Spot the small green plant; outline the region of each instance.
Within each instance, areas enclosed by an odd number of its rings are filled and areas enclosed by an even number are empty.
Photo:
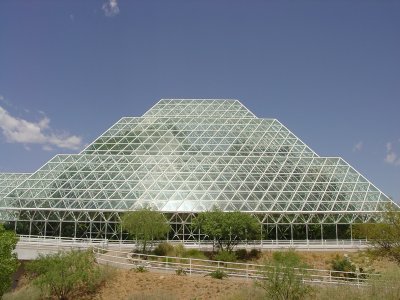
[[[217,270],[213,271],[206,275],[207,276],[209,276],[213,278],[222,280],[223,278],[228,277],[228,274],[220,269],[215,269]]]
[[[215,255],[214,259],[219,261],[230,262],[235,262],[236,260],[236,255],[234,253],[226,251],[220,251]]]
[[[148,271],[145,266],[140,265],[135,268],[135,272],[139,273],[143,273],[148,272]]]
[[[187,275],[187,271],[186,270],[182,268],[179,268],[175,270],[176,275],[180,276],[183,275]]]
[[[358,275],[356,275],[357,268],[353,263],[350,258],[346,255],[342,257],[337,254],[330,262],[332,270],[335,271],[333,275],[342,277],[347,278],[354,278]]]

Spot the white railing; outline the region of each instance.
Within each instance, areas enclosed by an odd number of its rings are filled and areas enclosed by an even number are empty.
[[[334,239],[332,240],[255,240],[243,242],[237,245],[238,248],[257,249],[276,249],[285,248],[308,249],[357,249],[366,248],[368,245],[367,240],[356,239],[348,240],[343,239],[339,240]],[[19,244],[41,244],[45,243],[49,244],[76,245],[80,244],[85,245],[107,245],[111,247],[117,247],[121,248],[134,247],[138,242],[134,240],[111,240],[103,239],[81,238],[70,238],[47,236],[19,235]],[[214,245],[213,241],[181,241],[169,240],[168,242],[172,244],[183,244],[188,248],[209,249],[217,245]],[[166,242],[165,240],[161,241],[153,241],[153,244],[157,244],[161,242]]]
[[[82,250],[92,248],[96,255],[96,258],[99,263],[108,264],[123,268],[134,268],[141,266],[151,269],[174,271],[180,269],[190,274],[207,274],[219,269],[233,277],[252,278],[256,279],[262,277],[266,270],[264,265],[205,260],[201,259],[160,256],[135,253],[130,252],[136,247],[135,241],[111,241],[103,239],[69,238],[42,236],[21,236],[17,245],[17,249],[31,250],[39,253],[54,252],[75,249],[80,249]],[[371,274],[352,272],[341,272],[329,270],[311,269],[306,269],[306,274],[303,280],[306,282],[362,285],[365,284],[365,279]],[[366,246],[366,241],[362,240],[352,240],[296,241],[263,241],[263,245],[280,245],[275,249],[288,248],[298,245],[309,246],[311,250],[313,245],[324,246],[323,248],[348,246],[355,247]],[[202,242],[198,243],[194,242],[184,243],[185,247],[190,248],[204,248],[208,249],[213,246],[213,242]],[[255,248],[262,249],[260,241],[238,245],[238,248]],[[176,241],[169,241],[169,242],[182,244],[182,242]]]
[[[231,277],[237,277],[251,279],[261,279],[268,275],[269,272],[273,272],[273,266],[268,266],[257,264],[230,262],[218,261],[190,258],[164,256],[160,256],[112,250],[108,252],[105,248],[98,247],[94,247],[93,250],[98,263],[110,265],[120,268],[134,269],[139,267],[148,269],[161,270],[173,272],[179,270],[190,275],[195,274],[209,274],[214,271],[221,270]],[[353,272],[346,272],[318,269],[294,269],[298,271],[298,275],[302,276],[304,282],[318,284],[342,284],[362,286],[366,284],[367,278],[378,275],[365,273]]]

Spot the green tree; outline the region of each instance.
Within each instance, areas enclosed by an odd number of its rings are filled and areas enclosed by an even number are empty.
[[[215,208],[214,210],[200,213],[197,216],[193,221],[193,226],[201,231],[200,232],[207,235],[212,239],[217,242],[219,248],[223,250],[231,252],[238,243],[246,239],[253,239],[259,237],[260,229],[260,225],[257,219],[250,214],[237,211],[233,212],[224,212]]]
[[[121,224],[122,228],[139,241],[142,245],[142,251],[145,252],[148,242],[157,239],[163,239],[169,232],[171,228],[168,222],[162,213],[147,208],[141,209],[141,210],[129,212],[124,214],[121,219]]]
[[[372,247],[371,252],[378,257],[384,256],[394,261],[400,265],[400,209],[394,204],[386,207],[386,210],[381,215],[382,221],[378,223],[362,224],[357,224],[353,226],[353,232],[356,237],[363,238],[367,238],[367,239]]]
[[[16,271],[19,265],[16,254],[12,252],[15,249],[18,239],[14,232],[5,230],[2,224],[0,224],[0,297],[10,288],[12,281],[12,276]]]
[[[285,252],[274,252],[272,262],[267,262],[264,267],[262,274],[263,279],[257,280],[257,285],[265,290],[267,299],[278,300],[298,300],[306,298],[306,296],[313,292],[312,288],[304,282],[308,275],[306,269],[308,266],[302,262],[298,254],[292,250]]]
[[[40,255],[38,259],[27,264],[27,270],[33,278],[33,284],[39,287],[43,292],[62,300],[72,299],[78,291],[87,292],[94,291],[95,286],[100,284],[99,279],[101,277],[99,268],[95,263],[94,254],[90,251],[74,251],[68,252],[61,252],[44,256]]]

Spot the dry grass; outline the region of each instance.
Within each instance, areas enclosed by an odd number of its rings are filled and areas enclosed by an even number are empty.
[[[37,300],[42,299],[42,295],[40,289],[32,285],[28,284],[24,286],[16,290],[16,291],[4,294],[2,300]]]
[[[230,278],[222,280],[214,279],[209,277],[205,277],[201,275],[185,276],[180,276],[169,273],[158,273],[154,272],[142,273],[137,273],[127,270],[118,270],[114,279],[106,283],[93,298],[98,300],[113,299],[196,299],[220,299],[252,284],[249,282]]]

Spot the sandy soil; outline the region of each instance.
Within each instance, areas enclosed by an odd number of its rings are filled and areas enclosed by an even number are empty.
[[[115,279],[106,283],[93,298],[97,300],[120,299],[194,299],[220,299],[228,296],[242,289],[253,285],[252,281],[241,280],[230,278],[221,280],[199,275],[185,276],[180,276],[169,273],[158,273],[154,272],[138,273],[131,270],[116,270]]]

